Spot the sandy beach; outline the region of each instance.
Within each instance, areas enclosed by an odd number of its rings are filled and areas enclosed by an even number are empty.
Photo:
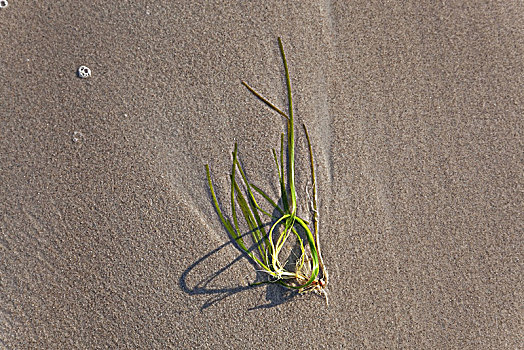
[[[518,349],[523,347],[524,157],[524,3],[520,1],[479,2],[262,1],[258,2],[128,1],[10,1],[0,12],[0,235],[0,349]],[[320,243],[329,274],[329,305],[316,294],[297,295],[275,284],[252,287],[250,283],[266,278],[231,241],[213,206],[204,166],[209,163],[217,196],[227,204],[233,145],[237,142],[241,160],[251,179],[277,198],[279,189],[271,148],[278,148],[286,123],[240,84],[243,79],[279,106],[286,107],[286,88],[277,37],[284,41],[292,81],[296,124],[307,124],[314,150],[319,193]],[[309,166],[305,134],[296,131],[298,212],[306,213]],[[82,80],[76,72],[84,64],[92,75]]]

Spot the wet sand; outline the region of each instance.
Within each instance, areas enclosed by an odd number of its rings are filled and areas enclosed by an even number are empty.
[[[182,5],[167,1],[133,4],[95,0],[85,4],[63,1],[26,3],[12,0],[0,13],[3,34],[0,43],[0,209],[0,347],[9,349],[168,348],[316,348],[517,349],[523,337],[523,227],[524,5],[517,1],[482,4],[418,2],[414,5],[387,4],[266,1],[262,3]],[[252,180],[275,196],[279,192],[270,149],[277,147],[285,123],[239,84],[242,78],[280,106],[286,106],[286,91],[276,37],[283,36],[291,72],[297,124],[307,123],[315,152],[319,186],[321,243],[330,278],[330,305],[316,295],[295,296],[276,285],[249,287],[249,283],[263,278],[231,242],[214,211],[203,166],[210,164],[219,198],[227,200],[232,146],[237,141],[242,160]],[[304,134],[297,132],[297,181],[300,210],[307,211],[304,190],[309,176]],[[91,78],[80,79],[75,72],[83,64],[92,70]]]

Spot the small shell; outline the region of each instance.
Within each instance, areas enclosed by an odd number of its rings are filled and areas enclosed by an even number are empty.
[[[72,138],[73,143],[78,143],[83,141],[84,139],[84,134],[78,131],[74,131],[72,137]]]
[[[87,78],[91,76],[91,71],[88,67],[84,66],[80,66],[77,71],[78,77],[83,78]]]
[[[8,6],[8,1],[6,0],[0,0],[0,8],[4,8]]]

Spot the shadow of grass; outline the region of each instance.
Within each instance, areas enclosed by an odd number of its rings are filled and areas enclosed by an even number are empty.
[[[179,278],[179,284],[182,290],[186,293],[193,296],[202,295],[208,295],[209,297],[200,308],[202,311],[227,298],[238,293],[265,285],[267,286],[266,299],[269,303],[248,309],[253,310],[264,308],[270,308],[286,302],[294,298],[298,293],[287,289],[275,283],[269,282],[260,282],[260,284],[234,287],[216,287],[211,284],[236,263],[245,258],[254,268],[257,273],[256,280],[260,281],[267,277],[267,274],[261,272],[248,256],[230,237],[230,241],[219,246],[203,256],[186,268]],[[201,278],[196,284],[189,286],[188,279],[192,272],[201,264],[210,265],[204,262],[227,246],[233,244],[241,253],[240,255],[222,267]],[[250,251],[256,249],[256,246],[251,246]],[[250,235],[249,231],[243,235]]]

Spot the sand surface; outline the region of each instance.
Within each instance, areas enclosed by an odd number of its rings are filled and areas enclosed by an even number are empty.
[[[0,13],[0,349],[147,349],[306,348],[522,349],[524,336],[523,233],[524,2],[520,1],[477,2],[449,1],[444,2],[296,1],[226,2],[160,1],[11,1]],[[219,197],[227,200],[232,146],[236,142],[250,177],[273,195],[279,193],[270,149],[278,146],[284,122],[240,85],[242,78],[282,107],[287,99],[276,36],[284,39],[293,83],[297,124],[307,123],[315,150],[319,187],[322,249],[330,275],[330,305],[316,295],[295,296],[274,285],[251,288],[247,284],[263,277],[230,241],[214,210],[205,178],[204,164],[210,164]],[[302,213],[306,210],[304,191],[309,174],[303,133],[297,133],[297,180]],[[93,76],[82,80],[75,75],[80,64],[90,67]]]

